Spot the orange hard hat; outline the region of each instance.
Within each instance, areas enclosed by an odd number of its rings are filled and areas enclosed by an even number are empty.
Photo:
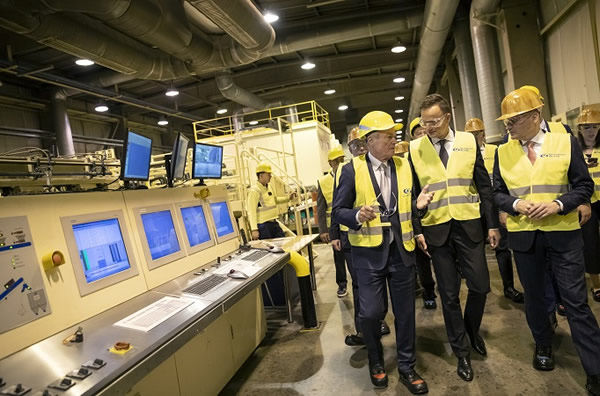
[[[587,108],[583,110],[582,110],[580,114],[577,119],[577,123],[578,125],[585,124],[600,124],[600,111],[596,109],[592,108]]]
[[[506,95],[501,104],[502,115],[496,120],[505,120],[536,109],[540,109],[544,104],[536,93],[530,89],[524,88],[519,88]]]
[[[525,85],[519,88],[523,89],[527,89],[530,90],[536,94],[540,99],[543,103],[544,99],[541,95],[540,91],[537,87],[530,85]]]
[[[396,154],[400,154],[405,153],[409,151],[409,146],[410,146],[409,142],[405,141],[401,141],[401,142],[396,143],[394,153]]]
[[[360,132],[359,127],[355,127],[351,129],[348,135],[348,143],[359,138],[359,134]]]
[[[478,118],[471,118],[466,122],[465,127],[465,131],[468,132],[475,132],[482,131],[485,129],[484,124],[482,120]]]

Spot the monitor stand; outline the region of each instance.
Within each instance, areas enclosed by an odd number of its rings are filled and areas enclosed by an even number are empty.
[[[206,186],[206,185],[203,178],[200,178],[198,182],[199,183],[197,183],[192,186]]]

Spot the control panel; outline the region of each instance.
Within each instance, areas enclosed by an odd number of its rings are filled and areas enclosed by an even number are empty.
[[[0,218],[0,318],[0,334],[47,315],[51,312],[41,272],[26,215],[25,216],[11,217]]]

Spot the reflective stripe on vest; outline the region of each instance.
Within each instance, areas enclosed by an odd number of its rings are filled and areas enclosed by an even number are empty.
[[[591,203],[594,203],[600,200],[600,148],[594,148],[591,157],[596,158],[599,162],[596,163],[596,166],[588,168],[589,173],[595,184],[595,190],[591,198]]]
[[[429,184],[429,191],[435,193],[426,213],[421,221],[423,226],[430,226],[445,223],[452,219],[461,220],[475,219],[480,217],[479,206],[480,198],[473,181],[473,172],[476,156],[477,145],[473,135],[465,132],[455,132],[455,137],[451,154],[448,161],[447,168],[444,167],[435,148],[427,136],[411,141],[410,146],[410,153],[421,188]]]
[[[403,158],[394,156],[393,159],[396,172],[398,199],[397,203],[391,203],[397,205],[397,213],[399,217],[402,239],[404,248],[408,251],[413,251],[415,248],[414,234],[412,224],[412,174],[408,160]],[[356,208],[371,204],[377,200],[368,167],[371,165],[365,160],[365,154],[351,160],[355,171],[355,189],[356,195],[354,206]],[[348,229],[348,237],[351,245],[357,247],[376,247],[381,245],[383,241],[383,232],[385,227],[390,227],[391,223],[382,223],[379,215],[374,220],[363,223],[359,230]]]
[[[329,173],[321,178],[320,178],[318,182],[322,193],[326,201],[327,206],[326,213],[326,219],[327,227],[330,227],[331,223],[331,216],[333,195],[334,181],[333,174]]]
[[[568,174],[571,158],[571,143],[569,134],[557,133],[546,133],[544,139],[539,156],[533,166],[524,151],[520,141],[512,140],[500,146],[498,150],[498,158],[501,175],[511,195],[516,197],[534,202],[551,202],[567,191],[569,185]],[[540,220],[533,220],[524,215],[508,216],[507,227],[510,232],[541,230],[542,231],[569,231],[579,229],[578,211],[574,210],[566,215],[556,214]]]

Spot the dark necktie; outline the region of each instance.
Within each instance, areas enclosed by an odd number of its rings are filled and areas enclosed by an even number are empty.
[[[446,139],[441,139],[439,140],[440,148],[439,155],[440,159],[446,169],[447,166],[448,158],[448,153],[445,147],[445,145]]]

